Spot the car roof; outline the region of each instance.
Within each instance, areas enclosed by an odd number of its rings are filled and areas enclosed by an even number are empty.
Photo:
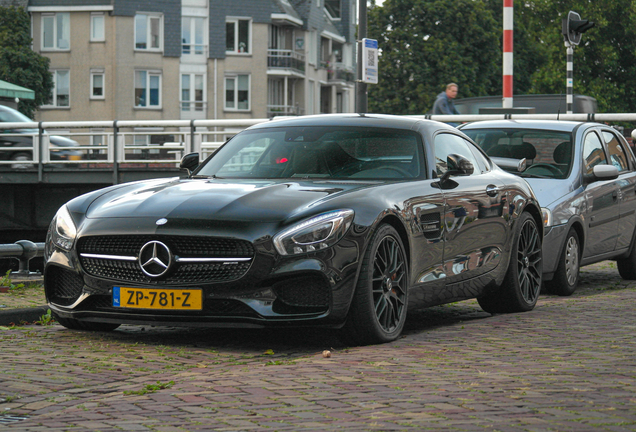
[[[598,123],[590,122],[562,121],[558,120],[490,120],[488,121],[479,121],[465,124],[460,127],[460,130],[481,129],[486,128],[490,129],[497,128],[503,128],[512,129],[516,128],[521,129],[526,129],[549,130],[564,132],[573,132],[580,127],[604,126]]]
[[[327,114],[311,115],[280,119],[274,119],[268,122],[260,123],[249,128],[250,130],[263,128],[278,127],[303,126],[342,126],[383,128],[382,127],[410,130],[430,130],[447,129],[450,131],[458,131],[453,127],[436,121],[419,118],[393,115],[377,114],[362,114],[349,113],[345,114]]]

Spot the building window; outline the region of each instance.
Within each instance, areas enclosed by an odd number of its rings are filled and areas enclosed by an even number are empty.
[[[325,0],[325,8],[332,19],[340,19],[341,17],[341,0]]]
[[[70,107],[70,70],[56,70],[52,72],[54,87],[52,91],[51,97],[45,105],[49,107]]]
[[[91,28],[90,33],[91,31],[90,40],[92,42],[101,42],[105,41],[105,18],[103,13],[91,13]]]
[[[205,82],[204,75],[200,74],[181,74],[181,111],[203,111],[205,102],[204,97],[205,97],[204,82]]]
[[[251,34],[251,20],[247,19],[228,19],[226,22],[226,52],[231,53],[250,53],[251,47],[250,48]]]
[[[56,14],[42,14],[42,50],[66,50],[70,49],[70,13],[58,13]]]
[[[249,110],[250,108],[249,94],[250,84],[250,75],[237,75],[235,76],[226,76],[225,81],[225,109],[230,110]]]
[[[193,17],[182,17],[182,54],[189,55],[189,54],[200,55],[206,54],[205,33],[205,18]]]
[[[161,75],[159,72],[141,71],[135,71],[135,107],[140,108],[157,108],[161,107]]]
[[[90,79],[91,88],[90,91],[90,99],[105,99],[104,84],[104,72],[97,71],[95,72],[91,72]]]
[[[135,49],[142,50],[153,50],[158,51],[162,49],[163,32],[162,15],[140,14],[135,15]]]

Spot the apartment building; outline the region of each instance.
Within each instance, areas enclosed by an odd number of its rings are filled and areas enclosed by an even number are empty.
[[[344,112],[354,111],[355,31],[356,0],[28,0],[26,6],[32,21],[33,49],[50,59],[55,86],[51,100],[38,111],[37,120],[48,121],[221,119],[261,118],[284,115]]]

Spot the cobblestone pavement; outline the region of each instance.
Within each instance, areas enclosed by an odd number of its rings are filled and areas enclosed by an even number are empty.
[[[382,430],[621,431],[636,430],[636,357],[635,330],[636,282],[622,282],[613,263],[606,262],[585,268],[579,291],[569,298],[542,295],[534,312],[489,316],[472,300],[410,313],[404,337],[386,345],[348,348],[319,331],[295,331],[291,332],[184,329],[125,326],[112,333],[73,332],[56,325],[0,329],[0,427],[10,431],[123,430],[147,431],[242,430]],[[325,349],[332,351],[330,359],[322,356]]]

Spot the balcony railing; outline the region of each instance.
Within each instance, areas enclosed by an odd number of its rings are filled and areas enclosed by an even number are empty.
[[[207,57],[207,45],[203,44],[182,44],[182,54],[185,55],[199,55]]]
[[[202,112],[207,110],[207,102],[203,101],[186,101],[180,100],[181,111],[200,111]]]
[[[344,81],[351,82],[355,81],[355,74],[353,70],[347,68],[342,64],[336,62],[334,70],[328,70],[328,81]]]
[[[270,118],[278,116],[298,116],[304,114],[304,110],[298,105],[294,106],[290,105],[272,105],[268,104],[267,109],[268,117]]]
[[[305,70],[305,58],[304,54],[301,54],[292,50],[268,49],[268,68],[285,69],[290,69],[304,74]]]

